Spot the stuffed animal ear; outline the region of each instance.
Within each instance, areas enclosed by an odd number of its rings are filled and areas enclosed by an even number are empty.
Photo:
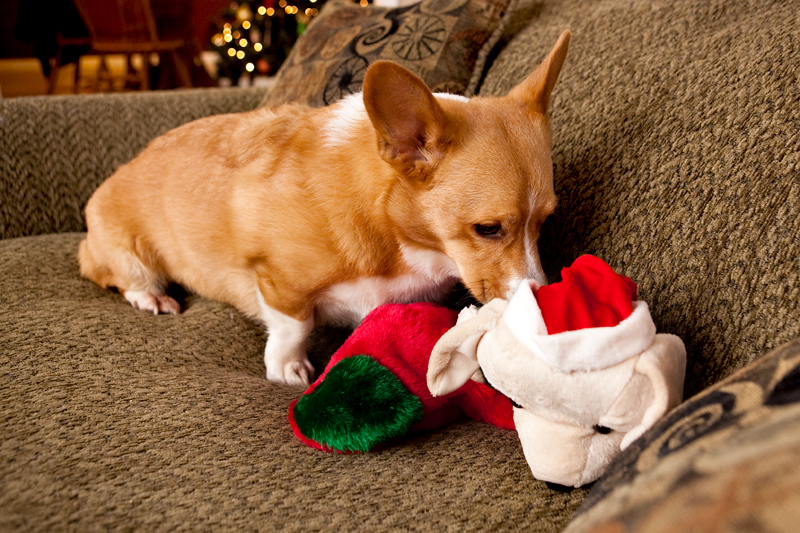
[[[406,174],[424,176],[424,172],[437,163],[444,153],[446,132],[449,127],[448,119],[431,91],[420,78],[400,65],[387,61],[379,61],[370,66],[365,76],[363,98],[368,115],[378,135],[379,150],[382,158]]]
[[[459,323],[442,336],[434,347],[429,362],[427,377],[428,388],[434,397],[445,395],[456,390],[465,384],[480,368],[477,355],[478,345],[483,335],[495,327],[507,304],[504,300],[496,299],[485,306],[473,317],[463,321],[464,311],[459,318]]]
[[[534,72],[508,93],[508,97],[525,102],[532,113],[546,114],[549,104],[550,96],[558,78],[567,53],[571,34],[569,30],[565,30],[561,35],[552,50]]]
[[[427,378],[428,388],[434,397],[445,395],[463,386],[480,367],[477,360],[477,342],[481,334],[467,339],[451,337],[444,342],[439,342],[433,352],[429,364]],[[472,350],[461,350],[461,344],[473,344],[476,348]]]

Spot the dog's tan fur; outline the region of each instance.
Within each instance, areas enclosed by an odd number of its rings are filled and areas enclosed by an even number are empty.
[[[164,293],[168,282],[176,282],[201,295],[234,305],[249,316],[261,318],[271,330],[265,357],[268,379],[306,385],[314,372],[305,354],[305,341],[316,314],[357,319],[377,303],[440,297],[459,276],[475,297],[484,302],[507,295],[523,278],[532,277],[544,282],[536,248],[540,225],[557,205],[552,183],[551,136],[547,115],[549,98],[567,51],[570,33],[566,31],[538,69],[505,97],[461,99],[433,95],[419,78],[395,64],[381,61],[368,69],[362,103],[350,101],[317,110],[295,105],[203,118],[164,134],[102,184],[86,207],[88,233],[79,250],[81,274],[103,287],[115,287],[136,306],[155,312],[179,312],[179,305]]]

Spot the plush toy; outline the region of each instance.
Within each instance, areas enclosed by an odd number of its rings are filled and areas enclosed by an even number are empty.
[[[456,322],[458,314],[454,311],[431,303],[385,304],[368,315],[332,358],[322,374],[289,409],[290,422],[297,437],[310,446],[327,451],[350,452],[365,452],[414,430],[433,429],[465,415],[507,429],[514,429],[512,406],[509,399],[485,384],[470,380],[446,394],[434,398],[427,387],[426,376],[430,354],[435,344]]]
[[[430,303],[385,305],[373,311],[334,355],[322,375],[289,408],[289,418],[295,434],[306,444],[326,451],[363,452],[384,445],[413,430],[437,428],[465,414],[477,420],[518,431],[526,459],[537,479],[566,486],[580,486],[599,478],[611,460],[681,399],[685,366],[685,350],[679,337],[657,334],[646,303],[637,300],[636,285],[593,256],[583,256],[562,272],[562,282],[542,287],[525,280],[509,301],[495,299],[480,309],[468,308],[459,313]]]
[[[582,256],[562,272],[562,282],[539,288],[534,282],[523,282],[510,301],[494,300],[479,310],[463,310],[457,325],[440,338],[431,356],[427,383],[435,396],[459,389],[480,369],[487,382],[514,401],[514,420],[526,459],[536,479],[567,486],[580,486],[599,478],[613,458],[681,400],[687,355],[682,341],[676,336],[657,333],[646,303],[637,299],[636,286],[631,280],[615,273],[605,262],[593,256]]]

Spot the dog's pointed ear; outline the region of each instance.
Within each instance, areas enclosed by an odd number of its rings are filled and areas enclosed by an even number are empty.
[[[433,94],[421,79],[400,65],[387,61],[379,61],[370,66],[365,77],[363,92],[364,103],[370,119],[378,135],[379,148],[382,158],[406,174],[423,174],[437,163],[444,154],[446,132],[448,128],[448,119]]]
[[[551,51],[534,72],[508,93],[509,97],[527,103],[532,113],[546,114],[549,106],[550,96],[558,78],[567,53],[571,34],[569,30],[565,30],[561,35]]]

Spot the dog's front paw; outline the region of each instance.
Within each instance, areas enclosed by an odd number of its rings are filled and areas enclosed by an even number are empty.
[[[299,386],[308,387],[314,376],[314,368],[307,359],[303,361],[292,361],[281,364],[268,364],[267,369],[266,376],[268,380],[293,386]]]
[[[314,326],[313,313],[304,320],[298,320],[269,307],[264,301],[259,292],[262,317],[269,331],[269,335],[265,349],[264,361],[266,369],[266,378],[271,381],[290,385],[307,387],[313,378],[314,370],[308,358],[306,351],[306,341]]]

